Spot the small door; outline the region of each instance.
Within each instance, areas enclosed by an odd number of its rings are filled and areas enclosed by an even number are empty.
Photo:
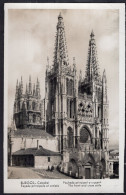
[[[91,169],[89,168],[85,168],[85,179],[91,179]]]

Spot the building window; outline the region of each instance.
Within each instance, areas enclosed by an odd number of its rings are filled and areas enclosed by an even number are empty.
[[[48,157],[48,162],[50,162],[50,157]]]
[[[35,110],[35,102],[33,102],[32,105],[32,109]]]
[[[73,131],[71,127],[69,127],[67,132],[68,138],[68,148],[72,148],[73,146]]]
[[[66,79],[68,80],[66,80],[67,94],[71,96],[73,95],[73,89],[74,85],[73,84],[73,80]]]
[[[98,118],[100,115],[100,107],[98,107]]]
[[[84,143],[88,142],[88,141],[90,137],[89,131],[84,127],[83,127],[80,132],[80,143]]]
[[[68,88],[69,82],[67,77],[66,81],[66,85],[67,93],[68,95]]]
[[[67,114],[68,118],[74,118],[74,103],[72,99],[68,99],[67,102]]]

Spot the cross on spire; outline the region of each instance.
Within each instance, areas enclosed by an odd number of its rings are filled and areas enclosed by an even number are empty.
[[[62,18],[61,12],[60,11],[58,18]]]
[[[92,38],[95,36],[93,30],[92,31],[90,35],[91,39]]]

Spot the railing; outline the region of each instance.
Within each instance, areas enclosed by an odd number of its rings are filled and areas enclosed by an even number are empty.
[[[85,94],[87,93],[81,94],[83,93],[79,93],[78,96],[80,98],[86,99],[90,99],[91,101],[92,97],[93,96],[89,95]]]

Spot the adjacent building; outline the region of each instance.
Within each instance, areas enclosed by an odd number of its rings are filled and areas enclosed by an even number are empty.
[[[119,178],[119,151],[117,150],[113,150],[115,149],[109,151],[109,174],[110,178]]]

